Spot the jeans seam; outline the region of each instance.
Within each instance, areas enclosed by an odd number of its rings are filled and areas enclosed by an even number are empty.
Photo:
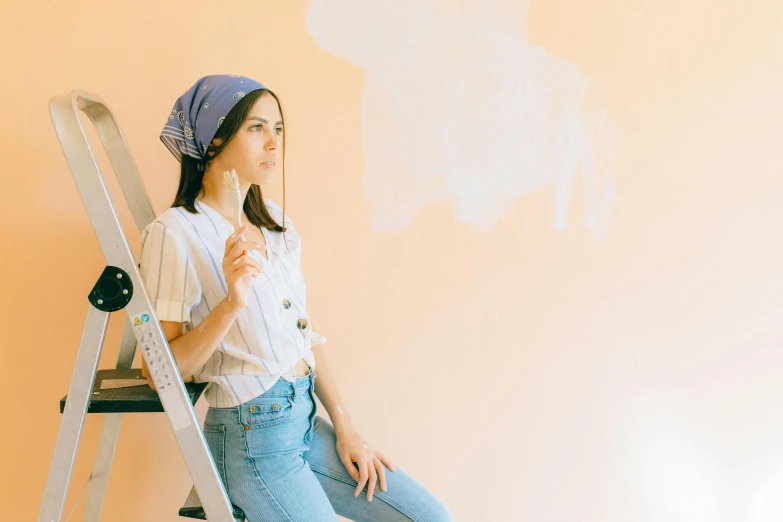
[[[219,425],[205,425],[203,431],[219,435],[220,447],[219,449],[220,453],[220,462],[215,462],[217,468],[227,494],[229,491],[228,479],[226,471],[226,439],[225,424]]]
[[[294,522],[292,518],[272,493],[265,481],[263,480],[262,475],[257,467],[256,460],[250,453],[247,439],[249,438],[246,436],[243,437],[245,444],[246,454],[252,465],[256,475],[256,477],[259,481],[264,489],[276,505],[287,518],[289,522]]]
[[[413,522],[423,522],[414,518],[413,514],[405,510],[404,507],[398,504],[389,498],[385,498],[384,492],[376,490],[373,494],[373,496],[378,498],[402,514],[406,516]],[[351,481],[346,480],[342,475],[337,474],[326,468],[320,466],[309,461],[308,463],[311,469],[316,472],[355,487],[358,483],[354,484],[351,476]],[[363,489],[368,488],[369,478],[367,483],[366,483]]]
[[[222,445],[222,455],[221,461],[222,473],[224,480],[224,484],[227,495],[229,491],[229,485],[226,466],[226,436],[225,425],[224,425],[220,432]]]
[[[305,433],[304,440],[305,444],[309,446],[312,442],[312,438],[315,426],[315,419],[317,411],[317,405],[313,390],[309,387],[308,391],[312,404],[312,410],[308,418],[309,422],[309,426]]]

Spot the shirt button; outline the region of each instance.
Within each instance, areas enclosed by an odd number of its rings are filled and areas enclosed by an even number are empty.
[[[302,330],[306,328],[308,323],[306,319],[302,318],[297,321],[297,325],[300,330]]]
[[[282,304],[285,309],[289,309],[291,307],[291,303],[289,299],[288,300],[287,298],[282,301]]]

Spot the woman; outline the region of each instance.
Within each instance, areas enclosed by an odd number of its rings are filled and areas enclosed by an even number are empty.
[[[202,78],[177,100],[160,138],[181,164],[181,176],[175,202],[141,233],[141,274],[182,376],[187,380],[209,383],[204,392],[209,405],[204,425],[204,434],[231,502],[244,510],[248,522],[293,521],[334,521],[338,514],[355,521],[452,521],[450,511],[433,495],[362,438],[345,409],[324,349],[325,337],[314,331],[306,306],[305,286],[300,267],[302,242],[291,221],[277,203],[262,196],[261,187],[271,183],[283,165],[285,143],[282,110],[277,96],[258,82],[238,75],[213,75]],[[235,229],[230,221],[224,172],[237,172],[243,204],[242,227]],[[332,421],[316,416],[316,394]],[[142,370],[152,387],[145,363]],[[366,490],[366,499],[357,496]]]

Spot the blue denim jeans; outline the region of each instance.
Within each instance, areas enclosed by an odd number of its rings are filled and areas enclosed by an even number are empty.
[[[387,492],[380,491],[380,479],[376,483],[372,502],[367,500],[367,483],[359,496],[354,498],[354,490],[358,484],[348,472],[337,454],[335,432],[332,423],[317,415],[314,391],[315,374],[311,368],[308,376],[297,378],[295,384],[281,379],[267,392],[236,407],[230,408],[209,408],[204,422],[204,435],[232,503],[243,509],[248,522],[324,522],[337,520],[337,514],[354,521],[377,521],[453,522],[453,516],[444,504],[395,464],[396,473],[385,468]]]

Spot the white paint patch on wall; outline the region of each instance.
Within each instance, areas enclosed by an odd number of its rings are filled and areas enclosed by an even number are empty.
[[[305,21],[318,46],[365,69],[368,75],[363,98],[363,146],[367,162],[362,187],[371,204],[371,227],[378,231],[395,231],[407,228],[423,204],[451,200],[453,216],[482,230],[492,230],[499,216],[511,210],[515,199],[552,184],[555,189],[555,225],[558,230],[566,229],[568,209],[577,171],[583,174],[585,193],[585,223],[598,238],[607,233],[614,197],[614,133],[600,89],[587,80],[573,63],[553,56],[526,41],[529,2],[505,2],[501,0],[466,0],[447,6],[432,0],[378,0],[370,2],[355,0],[313,0]]]
[[[777,471],[764,485],[753,500],[753,522],[778,522],[783,520],[783,469]]]
[[[713,455],[700,442],[696,433],[684,423],[647,411],[643,424],[644,428],[638,435],[639,448],[634,453],[635,476],[630,477],[638,508],[646,515],[646,520],[665,522],[687,521],[692,522],[713,522],[725,520],[719,509],[721,502],[719,494],[721,490]]]

